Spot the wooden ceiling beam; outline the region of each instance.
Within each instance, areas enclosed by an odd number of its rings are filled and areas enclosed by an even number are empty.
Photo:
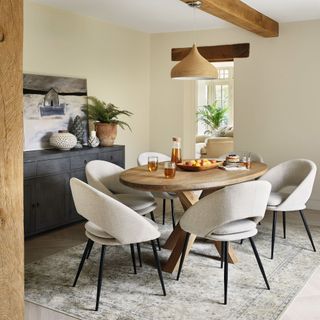
[[[241,43],[239,44],[209,46],[197,47],[200,54],[206,59],[210,62],[232,61],[236,58],[244,58],[249,57],[250,43]],[[171,55],[172,61],[180,61],[188,54],[191,49],[191,47],[187,48],[173,48],[171,51]]]
[[[275,21],[239,0],[201,0],[201,5],[199,9],[205,12],[215,16],[249,31],[257,34],[264,37],[278,37],[279,33],[279,24]],[[179,0],[188,4],[194,2],[191,0]]]

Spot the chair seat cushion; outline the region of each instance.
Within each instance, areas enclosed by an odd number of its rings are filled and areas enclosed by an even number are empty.
[[[95,235],[97,237],[101,238],[105,238],[109,239],[113,238],[112,236],[108,234],[108,233],[98,226],[92,222],[88,221],[85,225],[85,229],[91,234]]]
[[[278,192],[271,192],[269,198],[268,202],[268,206],[277,206],[281,204],[288,196],[289,195],[284,193]]]
[[[152,192],[153,195],[158,198],[162,199],[171,200],[177,197],[177,194],[172,192]]]
[[[130,194],[116,194],[114,197],[119,201],[127,206],[137,212],[142,211],[143,211],[148,208],[151,207],[155,206],[156,204],[155,200],[153,196],[146,195]]]
[[[214,229],[213,233],[219,235],[225,235],[239,233],[245,232],[256,228],[256,223],[253,221],[249,219],[241,219],[243,220],[234,221],[223,225],[215,229]]]

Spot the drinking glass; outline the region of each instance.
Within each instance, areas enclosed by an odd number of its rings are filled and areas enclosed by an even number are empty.
[[[176,171],[176,164],[173,162],[172,162],[169,161],[164,163],[164,174],[166,178],[174,178]]]
[[[149,156],[148,159],[148,169],[150,172],[155,171],[158,169],[158,157],[156,156]]]

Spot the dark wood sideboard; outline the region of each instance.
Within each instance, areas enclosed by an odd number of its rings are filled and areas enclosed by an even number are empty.
[[[70,224],[82,220],[81,216],[77,214],[73,201],[69,184],[70,177],[75,177],[86,182],[85,173],[85,167],[88,162],[96,159],[108,161],[116,164],[124,168],[125,162],[125,147],[121,145],[115,145],[111,147],[104,147],[75,149],[68,151],[48,150],[28,151],[24,152],[24,219],[25,237],[33,236],[39,233]]]

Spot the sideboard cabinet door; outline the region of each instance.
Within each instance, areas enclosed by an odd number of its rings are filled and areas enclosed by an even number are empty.
[[[25,236],[28,236],[32,234],[35,230],[35,211],[34,190],[34,182],[35,178],[30,180],[25,180],[24,183],[24,228]]]
[[[62,225],[66,222],[67,218],[66,213],[69,211],[67,211],[69,196],[68,188],[69,180],[69,173],[64,173],[62,174],[45,177],[37,178],[36,185],[36,231],[38,232],[58,226]]]

